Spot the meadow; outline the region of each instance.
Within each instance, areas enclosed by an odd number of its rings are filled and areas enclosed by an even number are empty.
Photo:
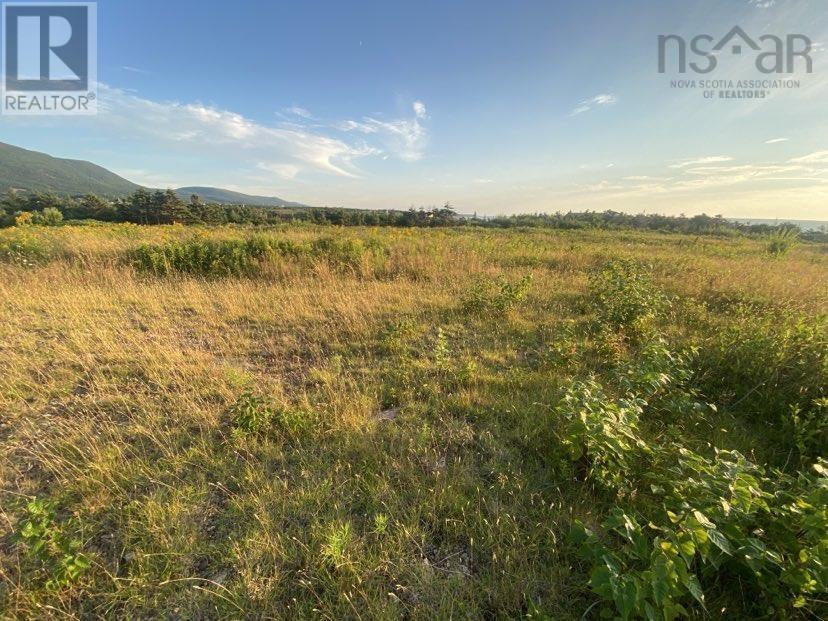
[[[0,230],[0,618],[357,619],[825,618],[828,614],[828,362],[828,245],[739,235],[720,237],[633,231],[451,228],[418,229],[322,226],[304,223],[259,227],[87,223],[49,227],[17,226]]]

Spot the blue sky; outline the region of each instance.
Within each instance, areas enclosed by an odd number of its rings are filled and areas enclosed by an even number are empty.
[[[98,3],[99,114],[94,117],[0,117],[0,140],[57,155],[92,160],[140,183],[153,186],[214,185],[314,204],[377,208],[453,203],[460,211],[490,214],[593,209],[738,216],[828,219],[828,52],[828,15],[824,0],[641,0],[392,2],[103,0]],[[774,90],[763,100],[705,100],[700,89],[674,89],[657,68],[657,36],[663,34],[722,36],[736,24],[752,35],[802,33],[814,40],[813,73],[795,72],[800,88]],[[720,68],[703,79],[765,79],[747,60],[722,55]]]

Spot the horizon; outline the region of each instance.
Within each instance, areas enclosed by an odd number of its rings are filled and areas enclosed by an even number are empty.
[[[87,160],[147,187],[208,186],[313,205],[332,205],[363,209],[394,209],[450,203],[460,212],[485,216],[576,211],[719,215],[732,219],[828,221],[828,122],[824,110],[828,74],[824,68],[828,18],[821,3],[807,0],[669,1],[654,6],[640,0],[623,4],[596,0],[570,5],[530,2],[511,12],[493,2],[388,6],[365,2],[325,5],[325,11],[301,4],[236,6],[214,2],[132,2],[98,1],[98,115],[85,117],[0,116],[1,141],[64,158]],[[710,33],[718,40],[736,24],[752,35],[802,33],[812,40],[813,72],[779,76],[798,81],[798,88],[775,89],[759,100],[705,100],[698,89],[670,88],[671,79],[700,79],[694,74],[658,73],[658,35]],[[715,80],[754,78],[744,59],[721,54]]]

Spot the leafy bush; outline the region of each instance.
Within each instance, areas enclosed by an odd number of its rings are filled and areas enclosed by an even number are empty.
[[[262,236],[254,236],[243,240],[217,240],[204,237],[194,237],[181,241],[173,241],[162,244],[145,244],[130,253],[129,260],[138,269],[160,275],[183,273],[202,276],[252,276],[258,274],[265,264],[281,258],[295,259],[305,257],[326,260],[335,267],[353,269],[360,265],[366,253],[378,251],[376,244],[366,244],[358,239],[339,237],[325,237],[314,240],[309,244],[298,244],[285,240],[278,240]]]
[[[480,280],[473,286],[466,296],[462,304],[463,309],[468,312],[487,312],[502,313],[524,301],[531,288],[533,278],[531,274],[527,274],[518,280],[513,282],[501,277],[496,280]]]
[[[588,475],[608,489],[626,490],[630,487],[626,476],[632,469],[632,462],[636,455],[635,449],[646,452],[649,447],[638,437],[638,423],[644,402],[634,397],[614,402],[608,399],[602,387],[594,381],[574,383],[567,391],[557,412],[564,422],[564,431],[561,438],[563,445],[567,447],[572,461],[587,461]]]
[[[813,466],[814,474],[801,474],[795,479],[779,471],[770,475],[736,451],[717,451],[710,459],[669,440],[648,444],[640,435],[638,424],[649,405],[635,390],[663,399],[675,392],[666,402],[692,400],[697,396],[686,388],[688,373],[685,359],[670,352],[662,340],[643,348],[640,370],[631,362],[617,373],[621,384],[628,392],[624,399],[610,400],[599,385],[576,383],[571,387],[558,410],[567,422],[562,444],[570,448],[572,460],[588,460],[588,475],[605,487],[620,492],[650,487],[653,504],[637,502],[633,511],[619,506],[604,523],[601,536],[577,521],[572,533],[584,557],[593,563],[590,584],[594,592],[612,604],[622,619],[639,618],[670,620],[689,613],[687,607],[693,600],[705,607],[704,585],[714,586],[729,575],[738,576],[745,589],[752,590],[749,607],[754,614],[785,616],[792,610],[815,604],[815,596],[828,590],[828,469],[822,459]]]
[[[603,524],[606,533],[602,539],[578,521],[572,534],[584,557],[594,562],[589,584],[597,594],[613,603],[621,618],[673,619],[689,613],[685,606],[692,598],[705,607],[703,584],[714,585],[729,573],[739,576],[744,588],[754,589],[750,605],[756,615],[774,614],[780,616],[807,605],[809,598],[828,590],[828,471],[823,460],[814,465],[815,475],[803,474],[794,482],[782,476],[772,479],[737,452],[719,451],[713,461],[681,448],[678,463],[667,471],[650,474],[654,491],[664,498],[662,510],[648,519],[646,532],[638,519],[617,508]]]
[[[34,499],[27,503],[25,516],[20,526],[19,537],[26,544],[29,555],[38,561],[47,575],[46,587],[50,589],[58,589],[68,586],[80,578],[90,568],[90,561],[80,550],[81,542],[66,533],[66,525],[57,522],[54,504],[43,499]]]
[[[39,212],[34,212],[31,219],[31,223],[34,224],[44,226],[57,226],[63,222],[63,214],[57,209],[52,207],[48,207]]]
[[[598,271],[590,276],[589,289],[599,321],[616,329],[626,329],[635,334],[644,331],[657,316],[668,304],[667,297],[654,285],[648,272],[637,263],[626,260],[614,260],[606,264]]]

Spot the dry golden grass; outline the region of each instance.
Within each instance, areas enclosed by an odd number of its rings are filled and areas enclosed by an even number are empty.
[[[547,428],[550,409],[573,369],[531,362],[536,349],[558,339],[564,326],[582,321],[587,273],[610,258],[632,258],[651,264],[656,281],[671,294],[708,306],[695,312],[710,320],[742,301],[815,318],[826,311],[828,255],[818,246],[800,246],[782,260],[769,257],[762,241],[632,233],[463,230],[353,229],[335,234],[378,241],[387,252],[345,270],[322,259],[270,264],[254,278],[157,277],[137,271],[123,259],[134,247],[197,235],[238,240],[251,234],[244,228],[199,229],[113,225],[0,231],[0,248],[25,248],[0,266],[0,607],[8,618],[49,616],[211,618],[367,618],[512,617],[538,610],[557,618],[579,617],[592,600],[564,542],[573,516],[597,522],[604,503],[546,461],[555,433]],[[76,584],[54,591],[42,586],[42,569],[13,538],[25,497],[53,498],[60,518],[82,543],[94,566]],[[246,437],[232,433],[227,410],[246,389],[267,396],[274,405],[313,413],[310,429]],[[534,278],[527,302],[501,316],[470,316],[459,310],[474,281],[501,277],[514,281],[530,272]],[[333,233],[329,228],[295,227],[266,230],[265,234],[302,243]],[[451,373],[440,373],[439,338],[448,343]],[[378,422],[376,413],[395,404],[403,409],[393,422]],[[390,335],[402,339],[405,356],[388,347]],[[690,319],[676,331],[693,332]]]

